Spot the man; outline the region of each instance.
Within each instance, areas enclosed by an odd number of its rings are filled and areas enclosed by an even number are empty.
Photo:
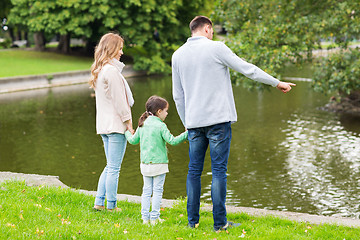
[[[225,204],[227,187],[227,166],[230,149],[231,136],[231,123],[237,122],[237,117],[229,71],[229,67],[252,79],[276,87],[285,93],[291,90],[292,83],[281,82],[255,66],[243,60],[236,55],[222,42],[212,41],[213,35],[213,29],[211,20],[204,16],[197,16],[190,23],[191,37],[172,55],[172,68],[173,96],[181,121],[188,130],[189,148],[189,155],[190,159],[186,185],[187,197],[188,227],[196,227],[199,223],[199,215],[201,188],[201,178],[206,150],[210,146],[212,177],[211,195],[213,207],[214,231],[223,230],[235,224],[227,221]]]

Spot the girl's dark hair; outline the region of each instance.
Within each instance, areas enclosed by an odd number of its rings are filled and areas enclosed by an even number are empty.
[[[145,105],[145,107],[146,111],[143,113],[139,119],[138,124],[139,127],[142,127],[145,120],[151,115],[156,116],[157,111],[165,109],[168,105],[168,103],[165,99],[158,96],[152,95],[147,101]]]

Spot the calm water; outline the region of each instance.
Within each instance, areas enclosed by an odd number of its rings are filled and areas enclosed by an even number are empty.
[[[283,94],[275,89],[263,92],[250,92],[240,87],[234,87],[239,121],[233,125],[233,137],[228,169],[228,204],[260,208],[359,218],[360,188],[360,119],[353,118],[319,110],[327,101],[329,97],[312,91],[309,83],[297,82],[298,86],[289,94]],[[87,85],[72,86],[0,95],[0,170],[60,176],[60,180],[71,187],[95,190],[99,176],[105,164],[101,138],[95,132],[95,101]],[[134,123],[144,110],[144,104],[149,95],[156,94],[167,98],[170,103],[169,115],[165,122],[174,134],[179,134],[183,129],[171,97],[171,79],[167,77],[159,78],[153,77],[146,79],[132,79],[132,87],[136,103],[133,109]],[[166,178],[164,198],[184,197],[188,159],[186,143],[176,147],[169,146],[170,172]],[[139,146],[128,145],[120,176],[119,193],[141,195],[142,177],[139,170]],[[202,200],[210,202],[211,168],[208,155],[202,179]]]

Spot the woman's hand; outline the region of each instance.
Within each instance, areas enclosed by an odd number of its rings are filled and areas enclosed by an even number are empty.
[[[133,135],[135,132],[132,125],[132,120],[131,119],[125,122],[125,123],[127,127],[127,130]]]

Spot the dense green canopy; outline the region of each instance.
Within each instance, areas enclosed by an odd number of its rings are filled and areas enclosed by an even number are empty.
[[[135,67],[143,69],[147,69],[151,72],[166,72],[170,71],[169,62],[172,53],[180,43],[184,42],[189,34],[188,25],[189,21],[203,9],[207,0],[175,0],[171,1],[163,0],[123,0],[119,1],[101,0],[45,0],[41,1],[33,0],[11,0],[13,5],[9,19],[14,24],[21,24],[26,25],[31,32],[40,32],[48,34],[56,34],[85,39],[90,46],[93,46],[103,34],[109,31],[116,31],[126,38],[126,45],[136,46],[139,52],[134,52],[135,62]]]

